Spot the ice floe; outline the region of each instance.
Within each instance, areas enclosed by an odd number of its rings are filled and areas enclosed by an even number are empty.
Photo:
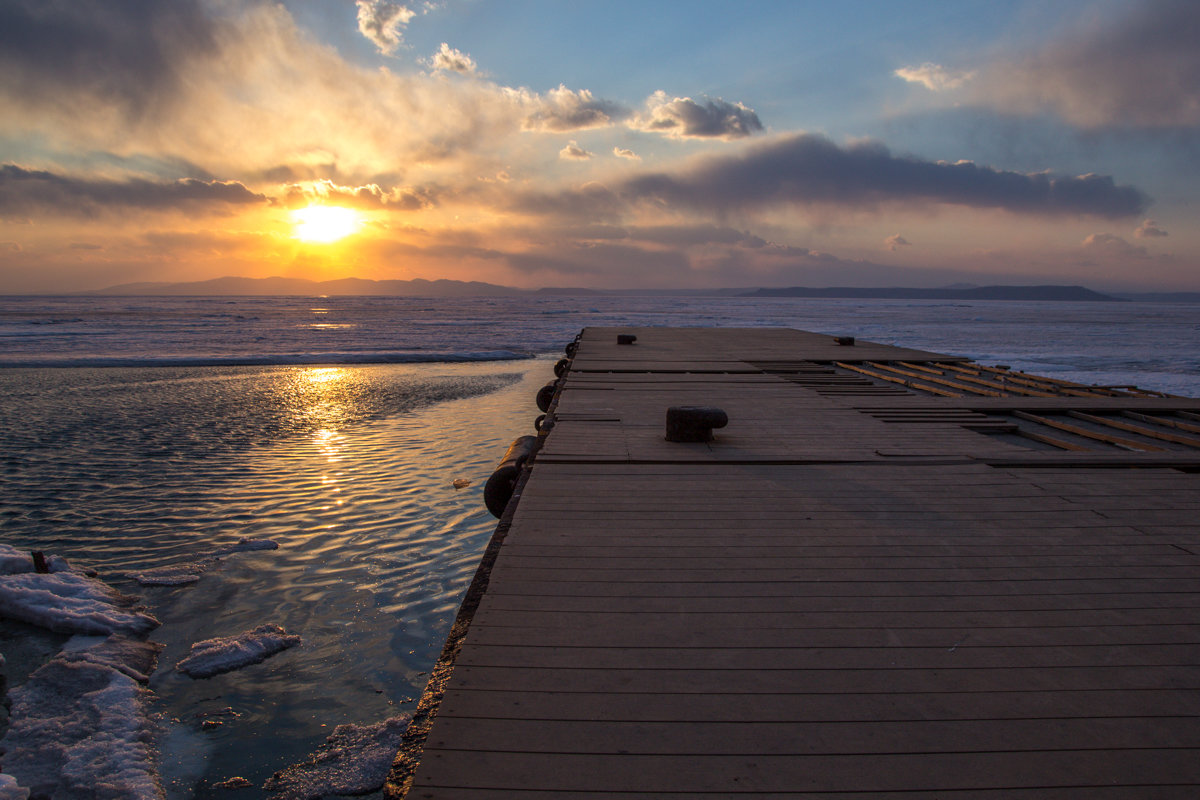
[[[0,616],[21,621],[61,633],[106,635],[114,633],[145,634],[159,625],[159,621],[133,607],[137,598],[119,593],[101,581],[78,573],[64,571],[47,574],[25,572],[0,576]]]
[[[301,636],[291,635],[278,625],[266,624],[246,632],[230,637],[219,637],[192,644],[189,656],[178,662],[176,666],[178,670],[194,678],[204,678],[260,662],[280,651],[301,643]]]
[[[316,800],[327,795],[355,795],[368,793],[383,786],[410,719],[406,714],[390,718],[373,725],[339,725],[308,761],[293,765],[273,775],[263,787],[275,794],[274,800]]]
[[[223,557],[234,553],[278,549],[278,544],[270,539],[243,538],[232,544],[223,546],[203,555],[199,561],[177,565],[162,567],[136,572],[126,573],[128,577],[143,585],[159,585],[172,586],[189,584],[198,581],[202,573]]]
[[[65,650],[33,673],[23,685],[11,691],[12,711],[10,726],[0,746],[4,751],[4,770],[13,780],[0,783],[0,799],[21,798],[25,790],[34,797],[157,800],[163,796],[157,772],[153,742],[157,729],[145,710],[144,696],[149,692],[140,685],[153,669],[160,645],[113,636],[94,646],[79,650]]]

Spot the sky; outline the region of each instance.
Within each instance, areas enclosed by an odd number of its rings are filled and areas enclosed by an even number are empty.
[[[1200,3],[1193,0],[886,0],[576,2],[571,0],[0,0],[0,293],[71,292],[146,281],[198,281],[222,276],[474,280],[520,287],[667,288],[1081,284],[1098,290],[1200,291],[1200,235],[1196,223],[1200,154]]]

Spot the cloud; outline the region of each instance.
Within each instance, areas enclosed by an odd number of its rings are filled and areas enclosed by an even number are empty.
[[[660,133],[677,138],[714,138],[728,140],[742,138],[764,129],[755,111],[740,103],[730,103],[719,98],[698,102],[686,97],[669,98],[663,91],[657,91],[647,100],[644,112],[635,116],[629,121],[630,126],[636,129]]]
[[[911,243],[907,241],[904,237],[899,234],[893,234],[885,239],[884,243],[888,250],[893,252],[904,246],[911,246]]]
[[[1166,237],[1169,235],[1167,231],[1158,227],[1156,222],[1151,219],[1145,219],[1133,233],[1139,238],[1153,238]]]
[[[465,75],[475,75],[477,71],[477,64],[466,54],[451,47],[443,41],[438,52],[433,55],[427,62],[434,70],[452,72]]]
[[[355,187],[337,185],[328,179],[284,185],[282,202],[293,208],[305,206],[315,202],[365,210],[379,209],[413,211],[430,208],[436,205],[436,191],[430,188],[396,187],[385,189],[373,183]]]
[[[975,73],[971,71],[953,71],[937,64],[927,62],[915,67],[903,67],[895,70],[893,74],[911,83],[920,83],[930,90],[937,92],[951,90],[959,88],[974,77]]]
[[[1119,6],[1125,14],[1067,32],[1036,51],[996,61],[981,67],[974,98],[981,104],[1021,113],[1052,112],[1077,125],[1090,128],[1109,127],[1157,128],[1200,125],[1200,4],[1192,0],[1151,0]]]
[[[575,140],[571,140],[564,148],[558,152],[561,159],[576,160],[587,160],[592,158],[594,154],[580,147]]]
[[[1149,253],[1145,247],[1133,245],[1121,237],[1106,233],[1099,233],[1090,235],[1084,239],[1080,246],[1085,252],[1114,257],[1144,259],[1149,258]]]
[[[28,170],[9,164],[0,166],[0,213],[70,215],[92,217],[106,210],[137,208],[144,210],[193,209],[207,207],[217,210],[233,205],[267,203],[266,196],[252,192],[239,182],[205,181],[192,179],[158,182],[141,179],[130,179],[122,181],[68,177],[45,171]]]
[[[821,135],[800,133],[778,137],[733,155],[708,156],[674,172],[644,173],[627,180],[615,191],[628,200],[654,201],[672,206],[720,213],[772,208],[795,204],[870,206],[881,203],[936,203],[978,208],[994,208],[1028,214],[1087,215],[1115,218],[1143,213],[1150,199],[1134,187],[1116,185],[1111,177],[1094,175],[1072,177],[1004,171],[967,162],[931,162],[912,157],[894,156],[880,143],[864,142],[841,147]]]
[[[27,103],[50,104],[75,112],[77,121],[92,112],[111,114],[113,110],[137,118],[158,106],[170,104],[188,78],[192,64],[218,51],[219,27],[208,15],[201,0],[127,0],[119,4],[99,2],[54,3],[37,0],[0,0],[0,95]],[[74,102],[76,98],[86,98],[85,105]]]
[[[614,146],[613,151],[614,156],[630,160],[640,161],[641,157],[631,150]]]
[[[597,98],[587,89],[574,91],[561,84],[557,89],[550,90],[543,96],[531,95],[522,90],[509,90],[529,102],[533,107],[526,117],[523,125],[524,129],[531,131],[563,132],[606,127],[612,124],[613,120],[623,118],[629,114],[628,110],[616,103]]]
[[[390,55],[399,47],[403,40],[402,30],[416,14],[406,6],[389,0],[356,0],[358,28],[361,34],[374,43],[381,54]]]

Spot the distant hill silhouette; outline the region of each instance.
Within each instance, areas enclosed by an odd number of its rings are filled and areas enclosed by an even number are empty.
[[[447,280],[375,280],[352,278],[322,281],[282,277],[257,278],[223,277],[204,281],[172,283],[135,283],[123,284],[89,293],[103,295],[214,296],[317,296],[321,295],[454,297],[473,296],[512,296],[528,294],[522,290],[488,283]]]
[[[1122,298],[1104,294],[1079,286],[1044,285],[1040,286],[988,286],[965,288],[868,288],[846,287],[816,288],[801,287],[779,288],[762,288],[749,292],[744,296],[769,297],[847,298],[915,299],[964,300],[1069,301],[1094,301],[1123,302]]]
[[[759,288],[603,290],[578,287],[550,287],[529,290],[482,282],[440,279],[382,280],[351,278],[322,281],[283,277],[251,278],[231,276],[197,282],[148,282],[123,284],[85,293],[93,295],[190,296],[398,296],[425,297],[520,296],[708,296],[970,300],[1079,301],[1124,302],[1129,300],[1167,302],[1197,302],[1199,293],[1105,294],[1080,286],[1043,285],[1039,286],[978,286],[963,284],[938,288],[886,287],[878,288],[844,287],[811,288],[807,287]]]

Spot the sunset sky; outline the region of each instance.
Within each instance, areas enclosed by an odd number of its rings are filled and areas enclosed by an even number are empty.
[[[544,0],[284,0],[0,0],[0,293],[76,291],[139,281],[191,281],[223,276],[478,280],[523,287],[939,286],[954,283],[1078,283],[1097,289],[1200,290],[1200,2],[1018,1],[573,2]]]

